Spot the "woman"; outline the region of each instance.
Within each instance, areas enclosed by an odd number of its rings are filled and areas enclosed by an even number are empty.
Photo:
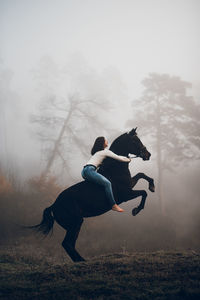
[[[87,180],[101,185],[104,186],[107,197],[109,201],[110,205],[114,211],[123,212],[124,210],[117,205],[114,199],[111,182],[105,177],[97,172],[97,169],[102,162],[106,157],[110,157],[117,160],[124,162],[128,162],[132,161],[128,158],[124,156],[117,155],[111,151],[107,149],[105,149],[108,145],[108,141],[103,137],[98,137],[95,141],[91,151],[92,156],[85,166],[84,167],[81,173],[82,177]]]

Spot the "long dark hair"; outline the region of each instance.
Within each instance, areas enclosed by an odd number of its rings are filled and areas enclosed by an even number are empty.
[[[91,154],[94,155],[97,151],[104,150],[104,148],[105,138],[103,137],[97,137],[91,150]]]

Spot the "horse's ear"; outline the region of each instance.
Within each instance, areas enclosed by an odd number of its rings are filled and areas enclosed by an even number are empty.
[[[129,135],[133,135],[132,136],[136,135],[136,132],[137,128],[138,127],[134,128],[129,132]]]

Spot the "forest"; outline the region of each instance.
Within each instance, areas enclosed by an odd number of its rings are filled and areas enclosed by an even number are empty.
[[[110,144],[120,134],[137,125],[139,136],[152,155],[151,162],[144,162],[139,158],[133,159],[130,165],[131,175],[142,172],[154,178],[156,187],[156,193],[148,192],[147,204],[144,211],[136,217],[131,216],[131,210],[140,199],[136,199],[123,204],[126,213],[120,215],[110,212],[97,218],[85,219],[78,242],[78,245],[86,256],[109,253],[114,249],[118,251],[150,250],[175,249],[199,249],[198,231],[199,227],[199,131],[199,103],[191,94],[191,84],[178,77],[167,74],[149,73],[142,82],[143,88],[141,96],[131,101],[129,112],[126,119],[121,118],[120,127],[116,126],[115,118],[109,119],[110,115],[120,118],[120,108],[123,103],[128,106],[124,93],[123,83],[115,70],[109,70],[100,75],[82,62],[82,72],[75,72],[79,76],[74,76],[76,63],[72,69],[72,62],[64,69],[72,70],[68,75],[64,70],[56,71],[56,65],[50,58],[45,57],[33,72],[40,97],[36,107],[27,117],[28,125],[19,124],[24,122],[23,116],[16,127],[10,126],[16,107],[11,107],[12,99],[15,95],[10,86],[11,77],[9,70],[1,70],[2,84],[2,104],[1,117],[2,129],[9,125],[8,129],[1,132],[4,143],[2,148],[1,171],[1,240],[2,244],[27,243],[36,244],[41,242],[32,231],[22,229],[22,225],[31,225],[39,222],[44,208],[53,203],[60,192],[71,185],[83,180],[80,175],[82,167],[90,156],[90,150],[96,137],[101,134],[108,137]],[[21,145],[16,145],[23,155],[27,156],[27,151],[38,151],[32,162],[23,164],[23,168],[19,168],[14,156],[9,148],[15,139],[20,141],[20,126],[29,126],[29,139]],[[57,245],[63,235],[62,229],[58,227],[50,240],[42,242],[42,247],[49,247],[49,244]],[[71,93],[64,96],[62,88],[66,81],[70,84]],[[147,183],[142,179],[135,188],[148,190]],[[108,75],[112,85],[106,85]],[[24,140],[24,131],[22,135]]]
[[[0,0],[0,213],[0,262],[1,266],[0,283],[0,299],[43,299],[91,299],[184,300],[199,299],[200,203],[200,102],[199,45],[200,27],[199,20],[200,2],[196,0],[72,0],[28,0]],[[132,177],[139,173],[154,178],[155,192],[150,191],[147,181],[141,178],[133,189],[144,190],[143,195],[147,195],[145,206],[136,216],[131,211],[140,204],[141,197],[119,204],[125,211],[121,213],[111,210],[97,217],[84,218],[75,248],[86,261],[73,263],[61,245],[66,233],[55,221],[52,233],[46,237],[30,227],[40,223],[45,209],[52,205],[62,191],[83,180],[81,173],[83,166],[88,162],[95,139],[103,135],[108,141],[108,149],[117,137],[137,127],[138,137],[151,155],[150,160],[145,160],[130,153],[132,157],[129,168]]]

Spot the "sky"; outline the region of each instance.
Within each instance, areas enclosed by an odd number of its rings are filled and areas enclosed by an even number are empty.
[[[0,56],[5,66],[10,68],[14,71],[13,86],[22,90],[24,85],[29,86],[31,77],[28,72],[35,66],[43,55],[48,55],[61,65],[65,63],[69,56],[74,53],[80,53],[94,68],[101,70],[110,65],[115,67],[119,70],[124,81],[128,87],[130,93],[133,97],[138,94],[140,82],[149,72],[167,73],[180,76],[185,80],[199,82],[200,74],[199,62],[200,58],[199,43],[200,29],[200,1],[196,0],[60,0],[56,1],[50,0],[0,0]]]
[[[118,70],[127,89],[127,94],[130,101],[140,96],[142,91],[141,81],[151,72],[166,73],[179,76],[184,80],[192,82],[200,95],[200,0],[56,0],[0,0],[0,62],[4,68],[12,70],[12,88],[16,95],[16,100],[23,104],[23,110],[30,114],[35,104],[33,100],[34,96],[35,83],[33,79],[32,70],[36,68],[43,56],[49,56],[62,68],[72,55],[83,56],[90,66],[99,72],[108,67],[113,67]],[[16,142],[21,138],[20,144],[27,149],[30,147],[34,149],[34,142],[26,140],[30,133],[28,127],[29,117],[27,113],[26,120],[20,126],[20,135],[16,135],[13,127],[11,132],[14,132],[9,145],[12,151],[17,150]],[[21,155],[30,161],[30,157],[21,151]],[[14,118],[20,118],[17,114]]]

